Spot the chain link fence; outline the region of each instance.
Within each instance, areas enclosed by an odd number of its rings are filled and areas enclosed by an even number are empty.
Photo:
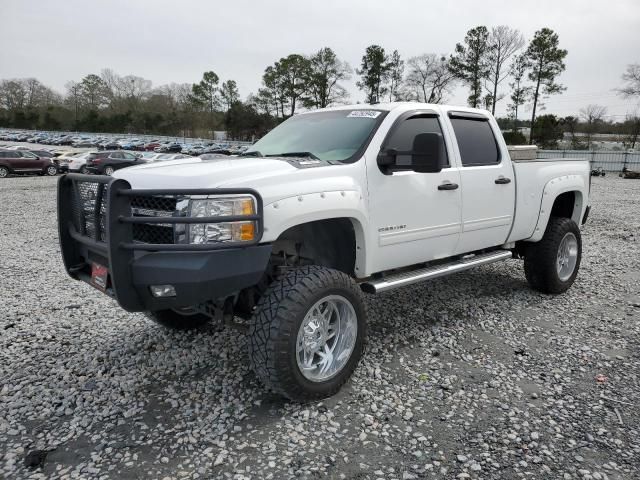
[[[538,150],[537,155],[538,158],[585,158],[589,160],[592,168],[601,168],[607,172],[621,172],[625,166],[628,170],[640,170],[640,152],[604,151],[570,150]]]

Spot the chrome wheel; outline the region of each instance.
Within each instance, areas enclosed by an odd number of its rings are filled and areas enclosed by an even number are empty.
[[[111,176],[114,172],[114,171],[113,167],[106,167],[104,170],[105,175]]]
[[[52,176],[56,175],[57,173],[57,168],[53,166],[49,166],[46,171],[47,175]]]
[[[557,254],[556,267],[559,279],[564,282],[568,280],[572,275],[576,266],[578,255],[578,242],[576,237],[573,233],[569,232],[562,239],[559,246]]]
[[[352,304],[344,297],[337,295],[331,295],[321,299],[310,308],[304,318],[298,332],[296,347],[298,368],[305,378],[313,382],[323,382],[337,375],[346,365],[353,351],[356,342],[358,326],[356,313]]]
[[[4,168],[5,167],[0,167],[0,178],[4,178],[8,176],[8,169]]]

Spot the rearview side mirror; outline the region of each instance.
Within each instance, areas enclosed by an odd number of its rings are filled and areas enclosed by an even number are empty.
[[[411,165],[413,170],[420,173],[439,173],[442,169],[441,160],[442,139],[442,135],[438,133],[420,133],[414,138],[413,147],[413,151],[411,157]]]

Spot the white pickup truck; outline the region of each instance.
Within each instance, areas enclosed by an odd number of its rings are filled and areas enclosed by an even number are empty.
[[[113,177],[73,174],[60,177],[58,194],[60,243],[66,269],[73,278],[85,281],[114,298],[125,310],[146,312],[155,321],[172,328],[194,328],[214,319],[248,319],[249,355],[256,374],[272,389],[294,400],[316,399],[335,394],[353,372],[362,353],[367,323],[362,291],[373,294],[509,258],[523,259],[527,281],[538,291],[555,294],[568,290],[577,275],[581,257],[580,225],[585,222],[589,211],[590,172],[587,160],[512,159],[494,118],[483,110],[415,103],[342,106],[296,115],[278,126],[239,157],[207,160],[196,158],[138,166],[117,171]]]

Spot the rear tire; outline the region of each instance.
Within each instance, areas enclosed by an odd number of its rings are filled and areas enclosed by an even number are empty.
[[[104,168],[104,174],[110,176],[114,173],[114,168],[110,166],[108,166]]]
[[[9,176],[9,169],[3,166],[0,166],[0,178],[5,178]]]
[[[262,382],[276,392],[292,400],[299,401],[315,400],[331,396],[338,392],[354,371],[362,354],[366,332],[366,313],[361,290],[349,276],[339,271],[319,266],[307,266],[290,270],[274,281],[262,296],[251,321],[249,332],[249,355],[254,372]]]
[[[524,267],[526,279],[532,288],[544,293],[556,294],[565,292],[573,284],[578,273],[581,260],[582,246],[580,230],[575,222],[569,218],[551,217],[543,237],[539,242],[528,244],[525,254]]]
[[[181,311],[177,309],[168,309],[166,310],[151,311],[146,312],[146,316],[150,319],[166,328],[174,330],[187,330],[200,328],[207,324],[212,319],[206,315],[185,309]]]
[[[80,173],[83,174],[89,174],[89,172],[86,166],[82,166],[80,169]]]

